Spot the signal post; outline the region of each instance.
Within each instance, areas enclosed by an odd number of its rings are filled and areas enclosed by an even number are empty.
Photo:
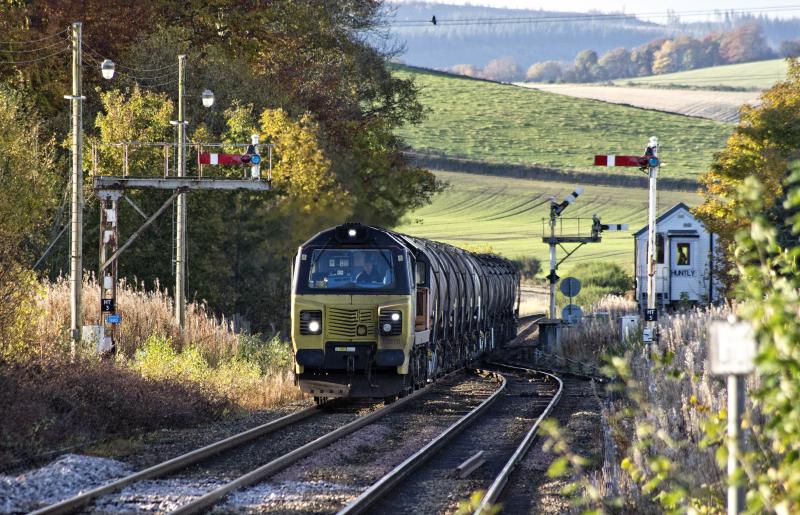
[[[657,328],[656,324],[657,316],[655,279],[656,267],[655,261],[656,257],[656,242],[657,178],[660,166],[660,161],[658,157],[658,137],[652,136],[649,141],[643,156],[595,155],[594,166],[614,167],[618,166],[629,167],[637,167],[648,173],[649,181],[648,212],[648,237],[647,260],[648,270],[647,303],[645,311],[645,327],[643,331],[643,342],[648,343],[658,340]]]
[[[591,220],[589,233],[580,234],[580,219],[570,219],[578,221],[578,227],[577,234],[563,234],[563,231],[557,231],[558,224],[563,211],[572,204],[583,191],[583,187],[578,187],[559,204],[553,197],[550,204],[549,235],[543,235],[543,242],[549,245],[550,271],[548,278],[550,294],[549,299],[549,318],[539,322],[540,332],[540,341],[545,348],[553,349],[560,346],[560,329],[562,321],[557,318],[556,307],[556,285],[560,279],[557,273],[558,267],[581,247],[588,243],[600,243],[602,231],[610,231],[627,230],[628,226],[624,224],[602,224],[599,217],[595,214]],[[558,261],[557,257],[557,247],[561,247],[566,254]],[[564,244],[578,244],[571,249],[565,249]]]
[[[239,179],[219,179],[196,176],[185,176],[185,149],[177,167],[184,169],[184,173],[162,177],[100,176],[94,176],[93,187],[100,202],[100,240],[99,279],[101,283],[101,323],[97,337],[99,354],[110,354],[115,352],[115,344],[118,328],[122,318],[117,305],[117,265],[119,256],[170,206],[189,192],[199,190],[244,191],[271,191],[271,165],[266,179],[262,178],[260,172],[261,155],[258,146],[258,136],[254,135],[250,144],[224,146],[242,147],[246,149],[244,154],[213,154],[206,152],[198,152],[198,164],[246,165],[250,167],[250,177]],[[176,322],[183,327],[185,309],[182,289],[185,284],[185,249],[186,204],[182,202],[179,206],[177,239],[179,255],[176,260],[176,279],[175,306]],[[174,192],[150,217],[140,209],[126,193],[133,190],[165,190]],[[119,246],[119,204],[123,198],[146,220],[123,244]],[[133,142],[115,144],[115,146],[136,146]],[[223,146],[205,144],[204,147]],[[172,145],[164,142],[163,146]],[[182,216],[184,223],[179,223]]]

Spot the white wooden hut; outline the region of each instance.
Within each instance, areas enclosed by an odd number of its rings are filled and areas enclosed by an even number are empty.
[[[689,207],[682,203],[678,203],[656,219],[656,302],[659,307],[667,306],[682,301],[686,301],[696,304],[707,304],[718,300],[720,283],[714,276],[713,258],[712,253],[716,246],[717,237],[706,230],[702,223],[691,214]],[[647,253],[648,227],[646,226],[634,234],[635,242],[635,263],[636,297],[641,307],[647,305]]]

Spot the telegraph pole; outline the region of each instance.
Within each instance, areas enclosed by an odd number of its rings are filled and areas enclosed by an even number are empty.
[[[176,202],[176,250],[175,275],[176,279],[175,292],[175,320],[182,329],[185,321],[185,283],[186,261],[186,233],[187,209],[185,193],[179,192]],[[177,173],[178,177],[186,177],[186,146],[185,93],[185,77],[186,55],[178,55],[178,118],[177,122],[178,140],[177,156],[178,162],[178,168]]]
[[[70,301],[71,313],[71,337],[73,354],[81,337],[82,257],[82,222],[83,200],[82,145],[83,132],[82,127],[82,76],[81,66],[82,62],[81,50],[82,25],[79,21],[72,24],[72,95],[63,97],[71,101],[72,123],[72,161],[71,186],[71,228],[70,277],[71,297]]]
[[[647,310],[646,325],[651,341],[656,339],[655,329],[656,319],[656,284],[655,280],[656,268],[656,212],[657,208],[656,195],[656,189],[657,177],[660,165],[658,158],[658,141],[656,137],[652,136],[649,141],[646,154],[650,159],[648,160],[649,182],[648,234],[648,257],[647,255],[648,273]]]

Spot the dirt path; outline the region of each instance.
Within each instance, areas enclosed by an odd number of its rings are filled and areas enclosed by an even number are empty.
[[[580,98],[587,98],[612,103],[726,122],[737,122],[739,117],[738,112],[742,104],[758,104],[759,92],[743,92],[653,88],[626,87],[571,84],[515,83],[519,86]]]

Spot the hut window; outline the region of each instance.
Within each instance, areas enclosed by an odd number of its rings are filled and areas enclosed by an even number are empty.
[[[690,243],[677,243],[677,265],[682,266],[686,266],[690,265]]]
[[[664,238],[662,234],[657,233],[656,238],[656,264],[664,264]]]

